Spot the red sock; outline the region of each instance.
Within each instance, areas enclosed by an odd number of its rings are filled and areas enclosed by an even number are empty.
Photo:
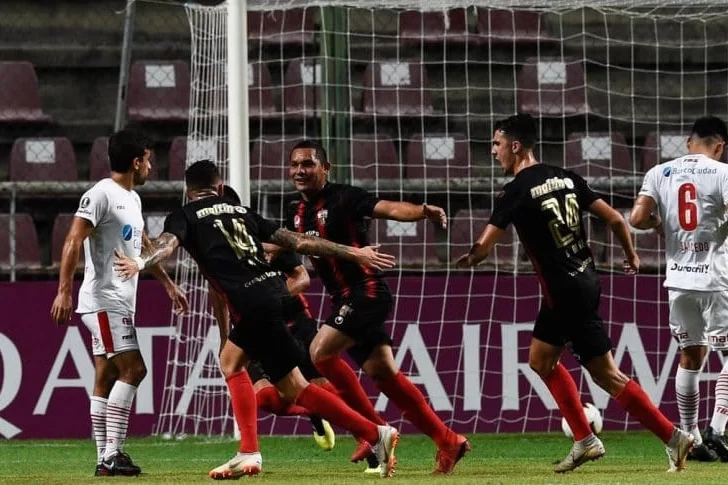
[[[241,438],[239,451],[243,453],[250,453],[259,451],[257,432],[257,408],[254,389],[247,371],[242,371],[231,375],[226,378],[226,382],[229,390],[234,416],[241,434]]]
[[[630,414],[637,418],[640,422],[657,436],[666,444],[670,441],[675,427],[652,402],[649,397],[639,385],[634,380],[630,380],[626,385],[622,391],[615,396],[615,400]]]
[[[562,414],[566,420],[573,433],[575,441],[579,441],[587,437],[592,431],[583,409],[583,405],[573,378],[566,368],[559,362],[550,374],[543,380],[554,398]]]
[[[296,403],[308,409],[313,413],[344,429],[348,430],[355,436],[363,438],[372,445],[378,441],[379,437],[377,426],[376,424],[368,420],[345,404],[340,398],[326,391],[315,385],[309,385],[297,396]]]
[[[444,448],[452,442],[453,433],[441,420],[427,403],[420,390],[400,371],[390,379],[377,382],[377,386],[383,393],[389,397],[402,412],[404,417],[435,442],[438,448]]]
[[[315,366],[324,377],[326,377],[335,388],[341,398],[353,409],[369,420],[378,425],[382,425],[387,424],[378,414],[351,367],[339,356],[330,356],[315,362]]]
[[[335,395],[339,396],[339,393],[335,386],[330,382],[326,381],[326,382],[318,386],[329,392]]]
[[[307,415],[311,414],[308,410],[300,406],[286,402],[280,395],[276,387],[266,387],[259,390],[256,394],[256,399],[259,407],[266,411],[279,416],[288,416]]]

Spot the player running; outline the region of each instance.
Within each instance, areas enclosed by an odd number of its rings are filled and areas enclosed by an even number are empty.
[[[520,240],[530,257],[541,284],[543,299],[533,332],[529,355],[529,365],[542,378],[574,433],[574,444],[567,457],[555,465],[554,471],[558,473],[568,472],[589,461],[601,458],[605,452],[603,444],[592,432],[586,418],[575,382],[560,360],[564,348],[569,347],[577,359],[588,371],[596,383],[667,445],[670,471],[681,471],[695,438],[676,427],[656,408],[642,388],[618,369],[612,357],[612,344],[604,329],[598,310],[601,288],[591,252],[587,244],[582,222],[582,211],[586,209],[606,221],[620,241],[626,255],[629,272],[637,272],[640,263],[632,243],[628,227],[622,216],[594,193],[582,177],[565,169],[540,163],[535,158],[533,152],[537,131],[535,120],[530,115],[518,114],[497,123],[493,137],[492,155],[499,161],[505,174],[516,176],[496,198],[492,215],[483,232],[469,252],[458,259],[456,264],[462,268],[475,266],[489,254],[510,224],[514,224]]]
[[[724,365],[716,382],[715,393],[716,400],[712,420],[702,436],[698,428],[699,400],[699,379],[709,346],[728,356],[728,262],[726,215],[728,203],[728,166],[720,162],[728,137],[726,123],[712,115],[696,120],[687,143],[688,155],[657,165],[648,171],[631,213],[630,224],[640,229],[655,229],[664,234],[666,242],[666,277],[664,285],[669,291],[670,328],[680,347],[680,360],[676,373],[675,384],[681,428],[694,436],[696,447],[687,458],[702,461],[728,461],[728,443],[724,434],[728,417],[728,359]]]

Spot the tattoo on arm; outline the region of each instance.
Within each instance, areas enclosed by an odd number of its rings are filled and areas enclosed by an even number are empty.
[[[141,257],[145,262],[145,266],[148,267],[157,264],[170,256],[179,244],[177,237],[175,235],[168,233],[162,233],[157,239],[150,241],[150,245],[142,251]]]
[[[353,260],[352,247],[332,242],[318,237],[293,232],[282,228],[276,231],[270,238],[270,242],[302,254]]]

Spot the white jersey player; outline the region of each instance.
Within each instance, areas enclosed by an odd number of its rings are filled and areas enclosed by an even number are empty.
[[[664,285],[669,292],[670,328],[681,349],[681,357],[676,376],[676,392],[682,428],[695,436],[695,447],[688,458],[703,461],[728,460],[728,445],[723,435],[728,419],[728,360],[723,368],[716,386],[716,404],[710,427],[701,435],[698,429],[699,377],[709,346],[728,355],[728,248],[725,243],[728,232],[726,212],[728,205],[728,166],[720,161],[728,136],[726,125],[722,120],[710,116],[696,120],[687,143],[688,155],[657,165],[648,171],[632,212],[629,223],[640,229],[655,228],[664,233],[666,248],[666,279]]]
[[[123,254],[138,258],[144,245],[149,242],[143,231],[143,221],[140,198],[133,188],[145,182],[151,168],[152,141],[143,135],[128,131],[120,131],[109,138],[109,158],[112,177],[100,181],[83,195],[63,247],[58,292],[51,309],[51,316],[56,323],[65,324],[71,315],[73,277],[82,243],[85,251],[85,272],[79,295],[78,313],[91,334],[95,366],[95,382],[93,394],[90,399],[90,412],[97,449],[97,462],[95,472],[97,476],[122,475],[138,475],[141,471],[123,450],[131,407],[138,386],[146,375],[146,368],[140,352],[134,325],[137,285],[137,278],[125,280],[115,273],[113,265],[114,254]],[[165,286],[178,311],[186,311],[187,300],[162,268],[157,265],[148,269]]]

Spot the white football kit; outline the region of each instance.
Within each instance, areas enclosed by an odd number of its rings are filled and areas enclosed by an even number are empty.
[[[639,194],[649,196],[655,201],[662,219],[666,242],[666,279],[664,285],[669,290],[670,322],[671,330],[682,348],[697,345],[709,345],[717,349],[728,349],[728,252],[726,248],[726,213],[725,208],[728,203],[728,166],[703,155],[687,155],[656,166],[648,171]]]
[[[111,356],[130,350],[139,350],[134,323],[138,275],[125,281],[113,270],[114,248],[131,258],[141,255],[143,222],[140,198],[136,192],[125,189],[108,177],[98,182],[82,196],[76,216],[88,220],[94,227],[90,237],[84,241],[85,263],[85,274],[79,293],[77,312],[92,334],[93,354]]]

